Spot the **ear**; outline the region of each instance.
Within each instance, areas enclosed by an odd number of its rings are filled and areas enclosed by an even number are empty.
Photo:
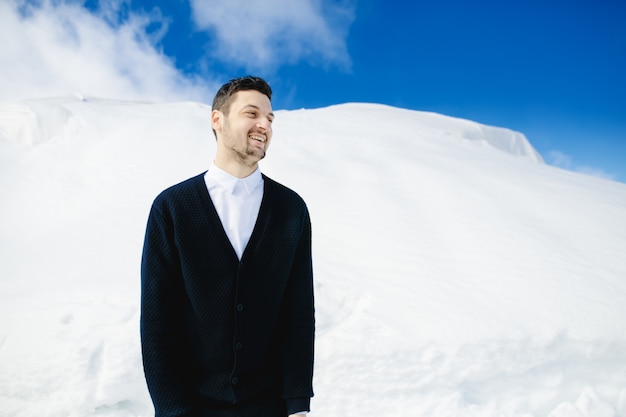
[[[211,119],[212,129],[216,131],[220,131],[222,130],[222,126],[224,115],[221,111],[217,110],[213,110],[211,114]]]

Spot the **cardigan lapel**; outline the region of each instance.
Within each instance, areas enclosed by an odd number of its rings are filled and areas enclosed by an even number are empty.
[[[272,213],[272,208],[274,199],[273,196],[273,189],[271,185],[271,181],[263,174],[263,184],[264,190],[258,215],[251,235],[242,255],[242,260],[244,260],[249,252],[255,252],[257,248],[262,241],[270,224]]]
[[[215,238],[221,241],[223,247],[228,248],[229,256],[231,256],[238,261],[238,257],[229,239],[208,191],[204,178],[205,172],[197,177],[196,185],[197,191],[200,197],[202,204],[205,208],[204,212],[206,213],[208,220],[216,234]]]
[[[271,181],[263,174],[264,181],[263,183],[264,191],[256,221],[248,243],[244,249],[241,260],[245,258],[247,253],[254,250],[261,242],[270,223],[272,211],[271,208],[273,204],[273,189],[271,185]],[[197,177],[196,186],[198,192],[208,218],[213,228],[218,234],[217,238],[221,240],[230,250],[230,252],[235,259],[238,259],[236,252],[229,239],[208,191],[204,178],[204,173]]]

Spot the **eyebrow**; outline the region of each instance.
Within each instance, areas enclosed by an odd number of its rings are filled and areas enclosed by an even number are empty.
[[[257,106],[252,104],[248,104],[244,106],[243,109],[244,111],[247,108],[253,108],[260,111],[261,109]],[[273,112],[269,112],[271,113],[266,114],[274,118],[275,116]]]

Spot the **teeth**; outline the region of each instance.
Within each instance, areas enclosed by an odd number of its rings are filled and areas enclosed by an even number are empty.
[[[259,136],[251,135],[250,138],[254,140],[260,141],[261,142],[265,142],[265,138],[261,136]]]

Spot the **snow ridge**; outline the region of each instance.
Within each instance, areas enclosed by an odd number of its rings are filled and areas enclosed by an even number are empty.
[[[541,163],[545,162],[540,154],[536,151],[526,137],[521,133],[506,128],[490,126],[467,120],[430,112],[402,109],[384,105],[364,103],[348,103],[329,107],[319,110],[326,113],[331,112],[340,114],[344,112],[350,113],[357,109],[363,116],[367,115],[371,116],[370,122],[375,121],[391,125],[399,122],[405,124],[409,121],[421,129],[429,129],[462,139],[477,141],[481,141],[500,150]],[[391,126],[387,126],[391,132],[395,129]]]

